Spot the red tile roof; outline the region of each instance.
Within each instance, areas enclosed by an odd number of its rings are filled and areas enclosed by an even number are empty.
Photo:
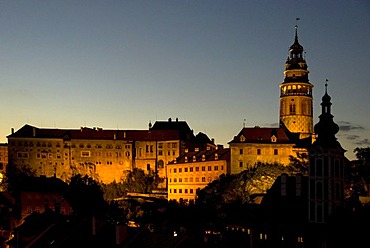
[[[295,143],[289,139],[287,135],[282,128],[265,128],[256,127],[252,128],[243,128],[236,137],[235,135],[233,139],[233,140],[228,143],[272,143],[271,139],[273,135],[277,138],[275,143]],[[241,136],[244,136],[244,141],[242,141]]]
[[[112,140],[116,139],[119,140],[142,141],[156,141],[175,140],[179,140],[180,135],[178,130],[106,130],[99,128],[92,128],[82,127],[79,129],[65,129],[39,128],[26,124],[22,128],[6,137],[11,138],[17,137],[28,138],[44,138],[77,139],[100,140]]]

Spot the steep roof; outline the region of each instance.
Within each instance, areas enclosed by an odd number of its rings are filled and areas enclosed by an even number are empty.
[[[194,155],[196,159],[196,162],[212,161],[219,160],[225,160],[230,161],[230,148],[221,148],[223,149],[211,150],[206,150],[189,152],[184,154],[176,159],[176,163],[186,163],[185,161],[185,157],[187,157],[188,158],[188,163],[189,163],[194,161],[193,160]],[[170,164],[174,164],[175,162],[174,161],[169,163]],[[204,161],[203,160],[203,154],[204,156]]]
[[[174,121],[170,118],[169,117],[168,121],[156,121],[152,127],[151,126],[150,130],[175,130],[179,131],[181,139],[183,140],[186,139],[192,139],[194,138],[193,129],[192,131],[186,121],[179,121],[176,117],[176,120]]]
[[[289,138],[282,128],[268,128],[255,127],[251,128],[243,128],[236,137],[235,135],[233,139],[233,140],[228,143],[233,143],[286,143],[293,144],[294,142],[289,139]],[[272,137],[275,137],[276,139],[277,140],[273,141]]]
[[[45,138],[68,139],[66,140],[75,139],[98,140],[112,140],[116,139],[119,140],[156,141],[173,140],[177,140],[180,138],[179,131],[175,130],[105,130],[101,128],[94,128],[82,127],[79,129],[66,129],[44,128],[39,128],[26,124],[22,128],[6,137],[10,138],[14,138],[18,137],[27,138]]]

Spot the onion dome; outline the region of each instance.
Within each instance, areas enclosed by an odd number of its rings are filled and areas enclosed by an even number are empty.
[[[325,93],[323,97],[322,98],[322,104],[321,102],[322,109],[322,113],[319,117],[319,121],[314,127],[314,131],[317,135],[317,139],[315,143],[319,143],[320,145],[331,146],[337,146],[340,144],[335,140],[337,140],[335,136],[338,132],[339,131],[339,127],[333,120],[333,116],[331,113],[331,98],[327,93],[327,84],[325,84]]]

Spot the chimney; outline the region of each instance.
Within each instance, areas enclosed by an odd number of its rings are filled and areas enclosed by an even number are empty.
[[[171,122],[173,120],[170,118],[169,117],[168,122]]]
[[[32,136],[33,134],[33,137],[36,137],[36,128],[34,126],[32,130],[33,132]]]
[[[11,128],[11,134],[14,134],[14,128]]]

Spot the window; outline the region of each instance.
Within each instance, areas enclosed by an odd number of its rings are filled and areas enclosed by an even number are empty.
[[[218,166],[214,166],[214,171],[218,171]]]
[[[81,151],[81,157],[90,157],[91,153],[90,155],[90,151]]]
[[[179,189],[179,193],[181,194],[182,193],[182,189]]]
[[[178,190],[174,189],[174,193],[177,193],[177,191]]]
[[[177,148],[177,143],[172,143],[172,148]]]
[[[202,182],[206,182],[206,178],[204,177],[202,177]]]
[[[195,171],[198,172],[199,171],[199,167],[195,167]]]
[[[292,103],[292,105],[291,103],[289,107],[290,113],[291,114],[295,114],[296,112],[296,107],[294,103]]]
[[[188,172],[188,168],[184,168],[184,172]]]
[[[17,158],[20,159],[27,159],[29,157],[28,152],[17,152]]]
[[[242,154],[243,154],[243,149],[240,149],[239,153]]]
[[[147,164],[147,169],[149,172],[150,168],[150,164]]]
[[[191,172],[193,172],[193,167],[190,167],[189,170]]]
[[[159,149],[163,149],[163,143],[158,143],[158,147]]]
[[[242,168],[243,166],[243,162],[241,161],[239,161],[239,167]]]
[[[205,171],[205,166],[202,166],[202,171]]]
[[[195,182],[199,182],[199,178],[195,178]]]
[[[193,178],[191,176],[189,179],[189,182],[193,182]]]
[[[174,167],[174,173],[178,172],[177,171],[176,167],[175,169]]]
[[[261,155],[261,149],[257,149],[257,155]]]
[[[179,182],[182,182],[182,178],[179,178]]]
[[[274,155],[278,155],[278,149],[274,149]]]
[[[179,173],[183,172],[182,171],[182,168],[179,168]]]
[[[185,189],[185,194],[189,193],[188,192],[188,189]]]
[[[193,194],[193,189],[190,189],[190,193]]]
[[[162,150],[159,150],[158,153],[159,156],[162,156],[163,154]]]
[[[177,181],[177,178],[174,178],[174,183],[178,182]]]
[[[208,167],[208,171],[211,171],[211,168],[213,167],[209,166]]]

